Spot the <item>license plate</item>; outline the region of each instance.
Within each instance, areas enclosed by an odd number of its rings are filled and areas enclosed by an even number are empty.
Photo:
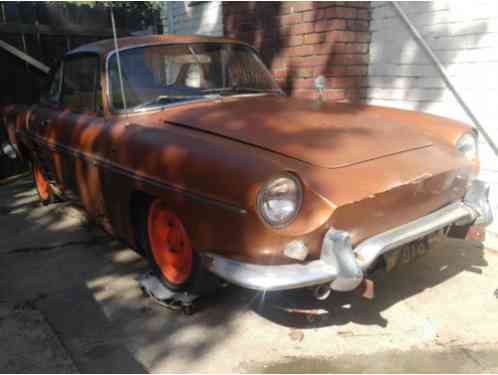
[[[387,272],[391,271],[399,266],[410,263],[419,258],[427,254],[429,250],[429,242],[425,239],[404,245],[397,249],[390,251],[384,255],[385,262]]]
[[[423,238],[402,246],[401,247],[390,251],[384,254],[384,258],[386,266],[386,270],[390,271],[396,268],[400,265],[411,263],[416,259],[426,255],[431,247],[436,243],[446,238],[449,228],[447,227],[436,231]]]

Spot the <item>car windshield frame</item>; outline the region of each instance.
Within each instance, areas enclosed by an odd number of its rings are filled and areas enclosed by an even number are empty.
[[[118,115],[123,114],[136,113],[160,110],[167,107],[172,107],[197,101],[210,100],[214,100],[222,97],[214,90],[213,94],[208,94],[172,103],[159,104],[152,106],[143,107],[139,108],[133,107],[125,109],[115,109],[113,106],[111,91],[110,67],[111,59],[119,52],[120,54],[125,51],[150,47],[154,47],[174,45],[197,46],[203,46],[222,45],[244,47],[253,52],[253,56],[272,82],[275,87],[275,89],[252,93],[244,92],[245,87],[240,87],[241,91],[233,90],[232,96],[263,95],[270,95],[270,94],[282,96],[286,95],[275,80],[271,72],[261,59],[257,50],[253,47],[244,43],[232,42],[162,42],[158,43],[150,43],[130,46],[114,49],[107,54],[105,63],[106,93],[108,108],[109,113]],[[121,96],[121,88],[117,87],[119,94]],[[193,57],[196,58],[196,53],[192,52]],[[230,88],[220,88],[220,90]]]

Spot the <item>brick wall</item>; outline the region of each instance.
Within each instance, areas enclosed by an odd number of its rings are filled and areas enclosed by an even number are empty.
[[[494,0],[484,0],[469,2],[457,2],[442,0],[437,0],[430,2],[399,3],[427,42],[441,61],[461,93],[493,139],[498,143],[498,108],[497,104],[498,92],[498,2]],[[370,104],[381,105],[427,112],[470,122],[470,120],[445,85],[438,72],[412,37],[390,4],[386,2],[374,2],[371,8],[371,30],[370,57],[367,99]],[[491,199],[495,218],[498,218],[498,159],[481,137],[480,151],[481,161],[481,177],[491,184]],[[498,219],[488,230],[488,246],[498,248]]]
[[[317,94],[313,84],[314,78],[323,74],[327,79],[327,88],[324,95],[328,100],[341,101],[359,101],[362,97],[368,70],[370,2],[223,2],[223,19],[224,35],[245,41],[259,49],[265,62],[271,69],[282,88],[293,96],[309,98],[315,98]]]

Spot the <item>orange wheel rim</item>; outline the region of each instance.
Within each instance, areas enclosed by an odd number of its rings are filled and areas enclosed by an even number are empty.
[[[192,266],[192,250],[190,241],[186,232],[181,222],[172,212],[168,210],[163,202],[156,200],[150,205],[148,216],[148,235],[150,247],[155,261],[166,280],[173,284],[180,284],[186,281],[191,274]]]
[[[33,170],[34,178],[37,190],[42,200],[44,200],[48,199],[49,193],[49,185],[43,173],[43,172],[39,166],[35,164],[33,168]]]

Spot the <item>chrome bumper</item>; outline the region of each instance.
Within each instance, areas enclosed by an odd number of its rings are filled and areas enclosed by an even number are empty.
[[[328,283],[334,291],[350,291],[358,287],[364,277],[364,273],[374,262],[378,258],[388,251],[423,237],[445,227],[452,224],[461,225],[472,223],[487,225],[493,221],[491,209],[488,201],[489,187],[485,182],[475,179],[463,200],[448,205],[421,218],[374,236],[360,243],[353,250],[350,233],[332,228],[327,231],[322,244],[320,259],[304,263],[297,263],[285,265],[260,265],[240,262],[213,254],[206,254],[206,266],[211,272],[232,283],[249,289],[273,291],[299,288]]]

